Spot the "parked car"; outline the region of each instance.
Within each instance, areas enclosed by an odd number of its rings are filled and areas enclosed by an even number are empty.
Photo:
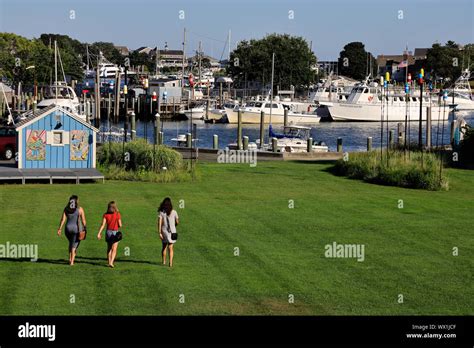
[[[14,128],[2,127],[0,130],[0,157],[4,159],[10,160],[15,157],[16,149],[16,138],[17,134]]]

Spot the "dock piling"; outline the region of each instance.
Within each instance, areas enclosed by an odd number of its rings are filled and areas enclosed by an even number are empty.
[[[272,140],[272,150],[273,152],[277,152],[278,148],[277,143],[278,142],[277,138],[274,137],[270,140]]]
[[[155,139],[154,143],[155,145],[159,145],[160,143],[159,135],[160,123],[160,114],[158,113],[155,114],[154,131],[154,135]]]
[[[216,150],[218,149],[218,136],[219,135],[215,134],[213,136],[213,149]]]
[[[337,152],[342,152],[343,147],[342,143],[342,139],[343,138],[339,137],[337,139]]]
[[[260,124],[260,143],[259,148],[262,149],[264,144],[264,126],[265,112],[263,111],[261,111]]]
[[[242,117],[241,110],[239,110],[238,113],[238,119],[237,136],[237,144],[238,150],[241,150],[242,148]]]
[[[288,109],[284,109],[284,127],[287,127],[288,123]]]
[[[372,137],[367,137],[367,150],[368,152],[372,151]]]
[[[133,110],[130,114],[131,118],[131,140],[133,141],[135,139],[136,131],[136,116],[134,111]]]
[[[313,137],[312,139],[311,137],[307,139],[307,152],[312,152]]]
[[[248,150],[249,141],[249,137],[247,136],[243,136],[243,150]]]
[[[431,149],[432,142],[431,141],[432,119],[432,111],[431,106],[427,106],[426,111],[427,122],[426,125],[426,149],[429,150]]]
[[[186,146],[187,148],[191,148],[192,144],[192,142],[191,133],[186,133]]]

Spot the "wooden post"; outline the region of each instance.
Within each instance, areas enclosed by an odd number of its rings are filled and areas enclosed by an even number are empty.
[[[219,135],[215,134],[213,136],[213,149],[217,150],[218,148],[218,136]]]
[[[312,152],[313,137],[312,139],[311,137],[307,139],[307,152]]]
[[[450,128],[450,144],[453,145],[454,143],[455,124],[456,122],[455,123],[455,118],[453,117],[451,121]]]
[[[289,110],[288,109],[284,109],[284,127],[287,127],[288,123],[288,114]]]
[[[432,111],[431,106],[427,106],[426,111],[426,122],[427,120],[426,127],[426,147],[429,151],[431,148],[431,140],[432,116]]]
[[[259,148],[262,149],[263,149],[264,143],[264,126],[265,112],[263,111],[261,111],[260,126],[260,144]]]
[[[242,148],[242,117],[241,110],[238,110],[238,120],[237,137],[237,144],[238,150],[241,150]]]
[[[89,123],[90,123],[90,118],[89,107],[89,103],[91,103],[87,100],[85,104],[86,111],[85,109],[86,117],[86,122]]]
[[[131,139],[132,141],[135,140],[136,134],[136,115],[134,111],[132,111],[130,115],[131,117]]]
[[[342,143],[342,139],[343,138],[339,137],[337,139],[337,152],[342,152],[342,147],[343,149]]]
[[[206,104],[206,112],[205,116],[206,120],[210,119],[208,118],[209,108],[210,101],[208,97]]]
[[[186,146],[187,148],[191,148],[192,144],[192,140],[191,133],[186,133]]]
[[[400,122],[397,125],[397,141],[399,145],[402,145],[404,140],[404,124]]]
[[[159,142],[159,145],[163,145],[164,143],[164,132],[160,131],[159,134],[159,140],[158,138]]]
[[[372,137],[367,137],[367,150],[368,152],[372,151]]]
[[[394,132],[395,131],[391,130],[389,132],[389,148],[393,148],[394,142]]]
[[[110,119],[111,103],[111,94],[109,93],[108,92],[107,108],[107,118],[109,122],[109,128],[110,126]]]
[[[272,140],[272,150],[273,152],[277,152],[278,148],[277,144],[278,142],[277,138],[273,137]]]
[[[243,136],[243,150],[248,150],[249,141],[249,137],[247,136]]]
[[[160,114],[156,112],[155,117],[154,132],[155,140],[154,144],[157,145],[161,144],[160,143],[159,135],[160,123]]]

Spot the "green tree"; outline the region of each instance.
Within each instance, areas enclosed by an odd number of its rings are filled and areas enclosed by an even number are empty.
[[[106,59],[112,63],[119,65],[123,65],[124,63],[124,58],[121,54],[119,50],[115,47],[113,43],[107,42],[96,42],[89,46],[90,53],[91,52],[92,52],[96,55],[98,55],[100,51]]]
[[[474,45],[472,44],[465,45],[463,49],[453,41],[448,41],[444,46],[437,43],[433,44],[427,53],[426,68],[433,73],[435,77],[446,79],[446,86],[448,86],[460,76],[463,69],[470,68],[469,66],[474,62]]]
[[[275,86],[279,85],[281,89],[289,88],[292,85],[297,86],[306,85],[314,80],[315,74],[311,67],[315,65],[317,60],[316,57],[310,49],[308,43],[301,37],[297,37],[286,34],[282,35],[278,34],[270,34],[262,39],[246,41],[241,41],[238,46],[231,54],[231,58],[226,70],[232,77],[235,83],[242,86],[245,81],[259,81],[263,83],[268,84],[271,78],[272,60],[272,54],[275,53]]]
[[[38,39],[29,40],[23,37],[9,33],[0,33],[0,75],[15,83],[21,82],[25,85],[32,85],[35,80],[40,84],[49,81],[51,57],[48,48]]]
[[[371,71],[373,78],[376,74],[376,63],[375,59],[371,53],[366,51],[363,42],[352,42],[347,44],[346,44],[340,54],[338,61],[338,66],[339,74],[358,80],[364,80],[369,69],[370,65],[372,66],[372,71]],[[372,64],[368,64],[370,63],[369,58],[372,62]]]

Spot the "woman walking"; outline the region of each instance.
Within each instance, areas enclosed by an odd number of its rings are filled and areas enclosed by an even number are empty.
[[[177,240],[172,238],[172,236],[177,234],[176,227],[179,223],[179,218],[177,212],[173,208],[172,203],[170,198],[165,198],[161,204],[158,210],[159,214],[158,225],[158,230],[160,237],[162,241],[162,262],[164,266],[166,264],[167,248],[169,251],[169,267],[172,267],[173,263],[174,249],[174,244]]]
[[[68,204],[64,208],[59,227],[57,232],[58,236],[61,236],[61,232],[64,225],[66,222],[65,234],[69,242],[69,263],[72,267],[74,265],[76,253],[80,243],[79,236],[79,232],[86,231],[86,221],[85,214],[83,208],[79,206],[79,201],[78,196],[74,195],[70,197]]]
[[[106,235],[108,263],[108,267],[114,268],[114,263],[116,255],[119,242],[121,238],[121,232],[118,231],[122,226],[121,216],[115,202],[112,201],[108,203],[107,212],[103,216],[102,224],[99,230],[97,238],[100,240],[102,237],[102,232],[106,225],[107,226]]]

